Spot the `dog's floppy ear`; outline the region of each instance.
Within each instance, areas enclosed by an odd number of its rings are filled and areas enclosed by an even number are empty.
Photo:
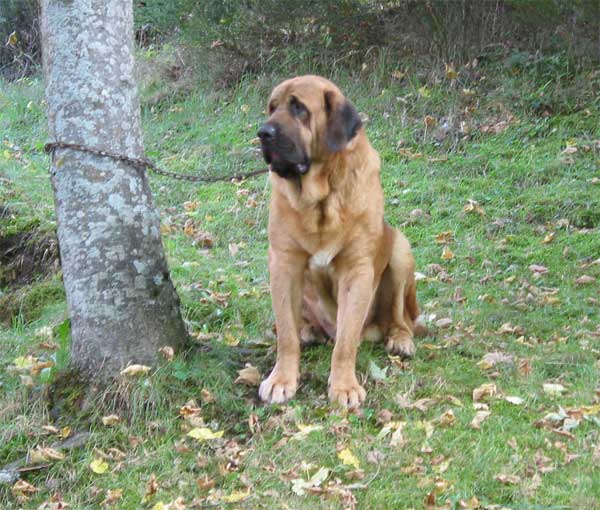
[[[328,117],[326,135],[326,142],[328,149],[332,152],[337,152],[343,149],[347,144],[356,134],[362,125],[360,117],[355,107],[339,93],[334,91],[327,91],[325,94],[325,106]]]

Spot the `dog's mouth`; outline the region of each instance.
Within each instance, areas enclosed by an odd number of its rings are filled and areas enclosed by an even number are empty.
[[[280,144],[261,142],[262,153],[266,163],[270,165],[270,169],[281,177],[286,178],[291,178],[305,175],[309,171],[311,164],[310,157],[290,143],[290,147],[280,147]]]

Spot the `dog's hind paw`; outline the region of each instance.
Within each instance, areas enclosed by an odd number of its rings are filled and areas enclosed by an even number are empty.
[[[412,336],[409,332],[397,329],[392,329],[386,339],[385,348],[388,353],[406,358],[410,358],[414,356],[416,352],[416,348]]]

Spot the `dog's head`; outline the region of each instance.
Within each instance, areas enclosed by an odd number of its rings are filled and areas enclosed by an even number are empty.
[[[334,153],[344,150],[348,144],[356,135],[362,125],[358,112],[333,83],[321,77],[308,75],[294,78],[284,81],[273,90],[268,103],[269,119],[260,128],[258,132],[264,158],[274,172],[286,179],[306,174],[314,162],[323,162]]]

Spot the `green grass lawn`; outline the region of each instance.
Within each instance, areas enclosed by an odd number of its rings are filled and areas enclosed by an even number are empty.
[[[155,176],[150,177],[163,222],[164,242],[171,270],[195,344],[140,378],[120,382],[79,411],[76,391],[51,384],[68,364],[69,345],[67,311],[58,275],[32,282],[13,294],[7,285],[0,296],[15,311],[0,331],[0,467],[27,455],[48,458],[47,448],[69,433],[92,432],[84,447],[64,451],[64,458],[42,462],[45,467],[22,474],[28,485],[0,485],[0,508],[61,508],[61,500],[77,510],[101,508],[361,509],[600,509],[600,299],[598,292],[600,277],[600,75],[588,70],[543,86],[538,75],[513,72],[499,64],[449,80],[442,71],[397,79],[383,69],[352,77],[336,71],[333,78],[367,117],[367,133],[382,157],[387,221],[403,230],[413,245],[419,276],[418,298],[435,334],[420,341],[415,359],[407,362],[388,357],[381,345],[364,344],[359,352],[358,371],[369,393],[363,410],[347,415],[328,406],[326,391],[331,345],[311,348],[303,352],[301,384],[296,398],[286,406],[268,407],[257,401],[257,388],[236,382],[239,370],[249,363],[266,376],[274,361],[273,321],[268,290],[266,221],[269,190],[265,176],[239,184],[190,185]],[[147,155],[171,171],[220,173],[255,170],[263,165],[254,140],[268,93],[282,76],[261,76],[228,91],[197,90],[189,94],[162,94],[161,81],[147,84],[142,92]],[[42,84],[36,79],[0,87],[0,199],[7,210],[0,219],[2,239],[14,232],[51,233],[55,227],[47,158],[40,151],[47,138]],[[38,371],[27,356],[56,364]],[[186,435],[193,430],[220,436],[201,440]],[[121,418],[108,427],[101,419],[112,413]],[[480,398],[472,392],[485,383],[489,392]],[[486,418],[477,429],[471,425],[476,414]]]

